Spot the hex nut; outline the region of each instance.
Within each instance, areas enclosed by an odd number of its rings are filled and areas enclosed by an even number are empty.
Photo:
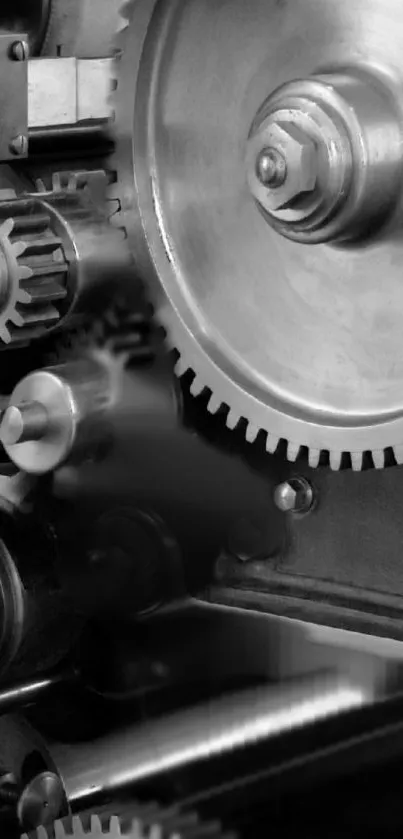
[[[267,187],[264,201],[266,209],[276,211],[287,208],[288,204],[304,193],[312,192],[315,188],[317,179],[317,153],[314,141],[292,121],[275,121],[271,118],[260,130],[258,134],[260,141],[260,152],[267,147],[276,148],[286,161],[287,173],[283,183],[274,189]]]

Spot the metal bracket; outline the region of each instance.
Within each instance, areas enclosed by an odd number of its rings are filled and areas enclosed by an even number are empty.
[[[28,151],[28,87],[27,80],[28,56],[24,49],[18,49],[18,45],[27,45],[27,34],[6,33],[0,35],[0,161],[14,160],[27,157]]]

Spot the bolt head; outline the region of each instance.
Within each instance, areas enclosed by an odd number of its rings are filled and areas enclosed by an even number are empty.
[[[283,184],[285,180],[287,172],[286,162],[284,157],[276,148],[264,148],[258,157],[257,164],[257,175],[261,183],[266,186],[273,188],[277,188]]]
[[[300,129],[291,114],[287,120],[285,112],[277,118],[275,114],[266,119],[253,139],[253,147],[257,149],[256,158],[258,162],[267,147],[274,150],[277,155],[284,159],[286,171],[283,181],[279,184],[265,183],[266,189],[263,202],[266,209],[276,211],[288,208],[291,203],[304,194],[312,192],[315,188],[318,174],[317,163],[317,151],[314,141],[308,136],[306,132]],[[257,177],[260,187],[262,182],[257,171]]]
[[[311,484],[304,478],[300,477],[296,477],[282,483],[275,488],[274,499],[277,508],[283,512],[295,514],[300,514],[309,512],[312,508],[314,504],[314,494]]]
[[[28,136],[20,134],[13,138],[10,142],[9,148],[11,153],[16,156],[25,157],[28,153]]]
[[[16,61],[24,61],[28,60],[29,56],[29,46],[27,41],[23,40],[16,40],[11,46],[11,57]]]

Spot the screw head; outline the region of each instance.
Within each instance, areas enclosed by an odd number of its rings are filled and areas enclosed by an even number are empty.
[[[295,514],[302,514],[307,513],[313,508],[315,499],[312,486],[307,479],[300,477],[293,477],[277,486],[274,495],[274,501],[278,509],[284,512]]]
[[[12,58],[16,61],[24,61],[28,60],[29,56],[29,46],[27,41],[23,40],[16,40],[11,46],[10,52]]]
[[[257,175],[261,183],[265,186],[272,188],[277,188],[283,184],[286,178],[287,171],[287,167],[285,158],[278,149],[269,147],[262,150],[258,156],[256,167]]]
[[[10,142],[9,149],[12,154],[16,156],[26,156],[28,153],[28,138],[26,135],[20,134],[14,137]]]

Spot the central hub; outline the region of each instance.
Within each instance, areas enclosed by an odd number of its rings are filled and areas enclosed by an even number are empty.
[[[392,93],[381,79],[366,71],[355,69],[329,73],[291,82],[277,89],[265,102],[254,120],[247,143],[247,170],[250,189],[260,208],[271,225],[284,236],[302,242],[344,241],[362,238],[384,223],[396,203],[400,189],[402,134]]]

